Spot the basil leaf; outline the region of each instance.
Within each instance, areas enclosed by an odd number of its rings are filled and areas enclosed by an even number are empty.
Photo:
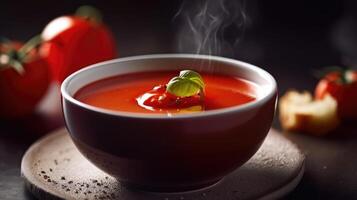
[[[182,72],[181,70],[179,77],[190,79],[192,81],[196,83],[203,89],[204,89],[205,85],[203,81],[203,79],[200,74],[194,71],[190,70],[183,70]]]
[[[202,93],[199,95],[203,95],[205,85],[201,75],[194,71],[190,70],[185,70],[181,71],[179,76],[172,78],[167,85],[167,86],[166,90],[170,93],[175,95],[179,97],[187,97],[195,95],[199,93]]]

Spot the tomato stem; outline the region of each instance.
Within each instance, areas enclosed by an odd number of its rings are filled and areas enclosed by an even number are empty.
[[[101,23],[102,21],[102,16],[99,10],[92,6],[86,5],[82,6],[81,6],[76,10],[75,15],[82,17],[89,20],[93,21],[97,23]]]
[[[10,51],[12,52],[8,54],[0,54],[0,70],[3,69],[11,67],[12,68],[21,75],[24,74],[25,71],[21,62],[13,57],[9,56],[9,54],[10,54],[14,51]],[[14,55],[18,54],[15,51]]]
[[[17,52],[19,61],[23,61],[26,57],[26,56],[29,52],[35,48],[37,48],[43,41],[41,35],[36,35],[23,45]]]
[[[0,68],[2,69],[10,67],[12,68],[21,75],[25,73],[25,71],[22,63],[24,62],[28,53],[32,51],[33,49],[38,47],[42,42],[43,41],[40,35],[38,35],[32,38],[27,42],[18,50],[15,47],[11,48],[5,52],[0,54]],[[5,39],[5,44],[9,44],[10,45],[12,44],[10,40]]]
[[[341,78],[340,79],[342,84],[348,84],[349,82],[347,79],[347,74],[348,70],[344,69],[341,71]]]
[[[317,71],[315,74],[316,77],[320,79],[326,77],[329,73],[334,72],[335,72],[339,73],[339,77],[336,81],[341,84],[348,84],[350,82],[347,77],[347,72],[350,70],[346,67],[334,66],[330,66],[325,68],[320,71]]]

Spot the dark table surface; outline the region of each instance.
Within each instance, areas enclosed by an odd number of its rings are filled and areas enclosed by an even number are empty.
[[[311,73],[322,66],[338,64],[350,64],[356,61],[357,33],[352,27],[357,27],[355,21],[347,16],[341,16],[332,23],[324,23],[324,19],[329,20],[329,17],[310,21],[301,28],[297,20],[288,23],[282,19],[279,24],[273,19],[274,23],[258,23],[259,28],[247,32],[235,50],[234,58],[249,62],[263,68],[272,73],[277,80],[280,94],[291,88],[304,89],[312,91],[317,81]],[[357,199],[357,123],[352,123],[341,125],[334,135],[322,138],[299,134],[285,134],[288,138],[297,144],[306,155],[306,170],[300,185],[285,199]],[[26,150],[35,140],[49,132],[63,126],[63,122],[61,114],[58,90],[55,85],[52,85],[49,93],[34,114],[25,119],[14,121],[0,121],[0,200],[21,199],[32,199],[31,195],[25,190],[20,173],[20,167],[21,159]],[[171,43],[172,37],[168,36],[172,31],[162,28],[168,20],[160,20],[155,26],[145,21],[131,21],[135,26],[126,26],[120,23],[131,19],[122,19],[114,16],[109,24],[115,33],[121,57],[133,55],[152,53],[165,53],[176,52]],[[9,29],[0,31],[4,34],[23,39],[35,34],[50,19],[62,12],[55,8],[54,14],[48,11],[44,14],[48,18],[43,18],[37,23],[29,24],[29,17],[17,18],[17,22],[8,17],[5,24]],[[21,31],[14,26],[22,22],[23,26]],[[276,118],[273,126],[279,129],[279,124]],[[284,10],[283,15],[289,17],[289,10]],[[325,15],[330,12],[324,10],[319,10]],[[106,12],[110,12],[112,8],[108,7]],[[20,8],[24,13],[26,8]],[[40,9],[35,14],[40,15]],[[5,13],[2,17],[11,15]],[[300,14],[296,9],[294,14]],[[133,27],[143,27],[141,30]],[[272,9],[272,5],[265,10]],[[50,7],[49,3],[43,4]],[[314,7],[320,8],[321,4]],[[128,9],[125,13],[131,13]]]

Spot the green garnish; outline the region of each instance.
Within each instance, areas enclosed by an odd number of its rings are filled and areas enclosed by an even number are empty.
[[[201,95],[202,98],[204,94],[204,92],[205,84],[200,74],[194,71],[190,70],[183,70],[182,72],[181,70],[179,76],[177,76],[171,79],[167,85],[166,90],[168,92],[176,96],[181,97],[187,97],[192,96],[197,94]]]

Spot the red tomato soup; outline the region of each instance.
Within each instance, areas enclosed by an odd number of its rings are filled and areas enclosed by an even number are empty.
[[[116,111],[120,111],[140,113],[155,113],[168,114],[187,113],[185,108],[149,108],[138,103],[138,99],[144,94],[151,90],[156,86],[167,84],[171,79],[179,73],[178,71],[158,71],[156,72],[144,72],[121,75],[97,81],[82,88],[74,95],[76,99],[92,106]],[[247,103],[255,100],[258,88],[258,85],[247,80],[237,77],[222,75],[204,73],[200,73],[205,83],[205,93],[203,102],[202,102],[204,110],[211,110],[235,106]]]

